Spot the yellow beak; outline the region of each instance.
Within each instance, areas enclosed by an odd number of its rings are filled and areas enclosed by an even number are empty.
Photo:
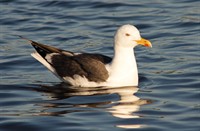
[[[152,47],[152,45],[150,41],[143,38],[140,39],[142,40],[135,40],[138,44],[148,47]]]

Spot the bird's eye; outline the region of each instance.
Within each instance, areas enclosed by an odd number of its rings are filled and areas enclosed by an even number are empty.
[[[124,34],[127,36],[130,36],[130,34],[128,33]]]

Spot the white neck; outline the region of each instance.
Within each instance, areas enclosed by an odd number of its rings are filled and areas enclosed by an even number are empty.
[[[120,47],[117,45],[115,45],[114,53],[114,57],[110,65],[109,66],[109,70],[110,76],[108,80],[108,82],[114,82],[114,83],[119,85],[120,86],[127,85],[134,86],[132,85],[137,86],[138,84],[138,73],[137,66],[133,49],[134,48]]]

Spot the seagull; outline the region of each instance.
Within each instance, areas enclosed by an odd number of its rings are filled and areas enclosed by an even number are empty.
[[[23,37],[22,38],[28,40],[33,47],[37,50],[31,54],[34,58],[40,62],[49,70],[55,75],[62,81],[70,85],[80,87],[100,87],[104,86],[111,87],[134,86],[138,86],[138,72],[137,65],[134,53],[134,48],[138,45],[142,45],[148,47],[153,47],[150,41],[145,39],[141,37],[139,30],[135,26],[128,24],[120,26],[115,34],[114,39],[114,54],[113,59],[107,56],[102,54],[82,53],[77,53],[57,48],[47,45],[36,42]]]

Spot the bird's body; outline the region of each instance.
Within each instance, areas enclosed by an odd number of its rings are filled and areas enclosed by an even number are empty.
[[[126,86],[138,86],[138,73],[137,66],[133,49],[136,45],[140,44],[151,47],[151,43],[145,39],[141,38],[140,34],[136,27],[129,25],[122,25],[117,31],[115,35],[114,44],[114,55],[113,59],[107,56],[99,54],[81,53],[75,53],[68,51],[63,50],[50,46],[38,43],[34,41],[29,40],[34,48],[36,49],[36,52],[31,55],[40,62],[59,78],[63,81],[71,85],[75,86],[88,87],[109,86],[113,87]]]

